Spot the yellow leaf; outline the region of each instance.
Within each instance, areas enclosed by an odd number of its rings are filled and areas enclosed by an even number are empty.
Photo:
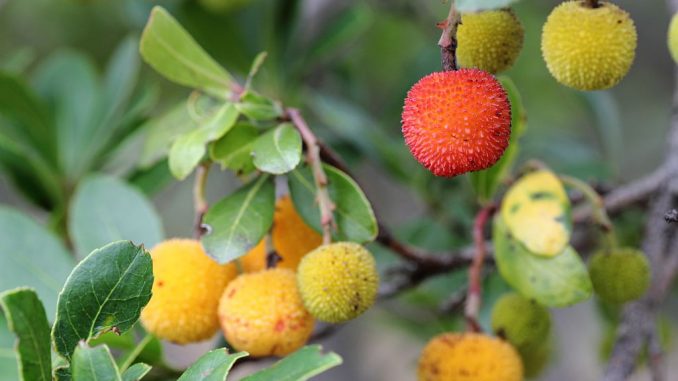
[[[570,212],[570,203],[564,188],[559,179],[552,172],[545,170],[539,170],[526,175],[513,185],[504,198],[501,209],[501,214],[511,234],[531,252],[543,256],[554,256],[562,252],[568,243],[571,231]]]

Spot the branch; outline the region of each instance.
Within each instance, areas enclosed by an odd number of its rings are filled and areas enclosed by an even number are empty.
[[[320,211],[321,225],[323,229],[323,244],[329,244],[332,239],[332,228],[334,225],[334,218],[333,213],[335,206],[330,197],[327,186],[328,182],[327,177],[322,166],[322,162],[320,156],[320,150],[318,140],[305,121],[298,110],[293,108],[287,108],[287,114],[299,132],[307,147],[307,161],[312,170],[313,175],[317,192],[316,196]]]
[[[469,268],[469,284],[465,312],[465,316],[469,329],[473,332],[481,332],[482,330],[478,320],[478,316],[482,300],[482,275],[483,265],[487,251],[484,237],[485,227],[488,221],[496,210],[496,205],[490,204],[481,209],[477,214],[474,223],[473,232],[474,246],[475,250],[472,264]]]
[[[448,71],[457,70],[456,52],[457,46],[457,39],[456,35],[458,26],[461,22],[461,16],[456,9],[455,0],[450,0],[450,9],[446,20],[439,22],[437,26],[442,29],[442,33],[438,43],[441,50],[441,63],[444,71]]]
[[[194,229],[194,237],[199,240],[205,232],[202,222],[204,216],[208,209],[208,204],[205,198],[205,187],[206,185],[210,167],[210,163],[206,162],[198,166],[196,172],[193,190],[195,216]]]

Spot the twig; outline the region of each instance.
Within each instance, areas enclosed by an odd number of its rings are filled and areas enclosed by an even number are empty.
[[[205,188],[211,163],[205,162],[198,166],[196,171],[193,191],[195,215],[194,230],[194,237],[199,240],[204,233],[204,229],[202,224],[203,218],[208,209],[208,204],[205,198]]]
[[[674,209],[672,209],[665,213],[664,218],[667,223],[674,223],[678,222],[678,210]]]
[[[332,228],[334,225],[334,218],[333,213],[335,206],[330,197],[327,186],[328,182],[325,172],[322,166],[318,141],[315,135],[310,129],[298,110],[293,108],[287,108],[287,114],[299,132],[307,147],[307,162],[311,167],[317,191],[317,201],[319,206],[321,218],[321,224],[323,232],[323,243],[326,244],[330,243],[332,239]]]
[[[441,50],[441,61],[443,70],[448,71],[457,70],[456,52],[457,46],[457,28],[461,21],[461,17],[455,6],[455,0],[450,0],[450,9],[447,17],[443,22],[438,23],[438,27],[442,29],[442,33],[438,43]]]
[[[486,247],[484,235],[485,227],[488,221],[491,217],[496,209],[496,205],[490,204],[481,209],[476,216],[473,229],[473,236],[475,251],[472,263],[469,269],[469,284],[466,304],[465,309],[465,316],[467,323],[468,329],[474,332],[480,332],[482,329],[478,321],[478,316],[482,299],[482,275],[483,265],[486,254]]]

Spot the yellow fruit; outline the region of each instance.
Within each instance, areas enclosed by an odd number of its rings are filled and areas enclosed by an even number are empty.
[[[672,57],[674,61],[678,63],[678,12],[672,18],[669,26],[668,33],[668,47]]]
[[[278,262],[277,267],[286,268],[296,270],[303,256],[322,244],[322,236],[306,224],[296,211],[293,203],[289,196],[285,196],[277,200],[272,232],[272,239],[273,245],[276,251],[281,258],[280,262]]]
[[[304,307],[298,292],[294,272],[288,269],[272,269],[254,273],[241,275],[228,285],[221,298],[218,314],[226,340],[238,351],[247,351],[252,356],[258,357],[274,355],[284,356],[303,346],[309,338],[314,328],[314,319]]]
[[[507,9],[462,14],[461,23],[458,28],[457,35],[458,44],[457,55],[459,66],[463,68],[475,68],[494,73],[503,71],[511,67],[522,49],[524,33],[522,25],[513,12]]]
[[[242,267],[242,271],[247,272],[256,272],[265,269],[267,264],[266,255],[267,257],[266,248],[266,241],[267,240],[263,239],[253,248],[245,255],[240,258],[239,260]]]
[[[556,7],[549,16],[542,30],[542,52],[548,68],[557,81],[567,86],[581,90],[597,90],[609,88],[617,84],[628,72],[634,59],[637,40],[636,29],[629,14],[612,3],[601,1],[598,8],[590,8],[585,0],[565,2]]]
[[[631,248],[619,248],[609,252],[599,252],[592,256],[589,262],[589,273],[596,294],[603,300],[614,303],[624,303],[639,298],[646,292],[650,282],[650,268],[646,257],[641,251]]]
[[[419,360],[418,381],[523,381],[523,366],[520,357],[514,348],[509,344],[496,338],[481,334],[473,333],[444,333],[432,339],[423,350]]]
[[[304,257],[299,266],[297,276],[299,288],[304,304],[311,314],[320,320],[333,323],[343,322],[355,318],[372,306],[376,298],[379,280],[374,259],[369,251],[359,244],[348,242],[340,242],[321,246]]]
[[[160,338],[181,344],[204,340],[213,336],[219,329],[217,310],[220,297],[226,285],[238,275],[234,264],[220,265],[208,257],[198,241],[187,239],[172,239],[160,243],[151,250],[154,279],[151,299],[141,313],[141,322],[149,332]]]
[[[548,310],[534,301],[515,293],[510,293],[501,297],[495,305],[492,312],[491,323],[493,331],[498,335],[504,338],[514,346],[522,353],[529,349],[539,347],[550,333],[551,321]]]
[[[275,267],[296,270],[303,256],[322,244],[322,236],[306,224],[296,211],[292,201],[289,196],[283,196],[276,203],[273,226],[271,234],[273,246],[280,259]],[[245,272],[255,272],[265,269],[267,264],[265,239],[240,259]]]

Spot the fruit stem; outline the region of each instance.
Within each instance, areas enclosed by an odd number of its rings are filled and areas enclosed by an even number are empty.
[[[483,207],[476,215],[473,228],[473,237],[475,250],[471,266],[469,268],[469,284],[465,308],[465,316],[467,323],[468,330],[481,333],[482,329],[478,321],[478,317],[482,301],[482,275],[483,265],[486,254],[486,248],[484,234],[485,226],[496,210],[496,204],[492,203]]]
[[[457,44],[457,28],[461,21],[461,14],[457,11],[454,0],[450,0],[450,8],[447,19],[437,24],[443,30],[440,38],[438,44],[441,49],[441,57],[442,67],[444,71],[448,71],[457,70],[456,54]]]
[[[582,193],[589,203],[592,209],[592,217],[594,221],[600,228],[605,237],[609,249],[613,248],[617,246],[617,240],[614,231],[614,226],[607,213],[603,199],[589,184],[574,177],[565,175],[559,175],[562,182],[572,188],[576,189]]]
[[[311,167],[316,188],[316,196],[320,213],[321,224],[323,232],[323,244],[329,244],[332,240],[332,228],[335,222],[333,213],[335,206],[328,192],[328,180],[322,165],[319,143],[315,135],[310,129],[298,109],[288,108],[286,113],[299,132],[307,148],[307,164]]]
[[[202,225],[203,218],[209,207],[205,197],[205,189],[211,163],[207,161],[197,167],[195,177],[193,191],[195,216],[194,231],[194,235],[196,239],[200,239],[204,232]]]
[[[586,6],[590,8],[594,8],[594,9],[599,7],[599,0],[585,0],[585,2]]]

